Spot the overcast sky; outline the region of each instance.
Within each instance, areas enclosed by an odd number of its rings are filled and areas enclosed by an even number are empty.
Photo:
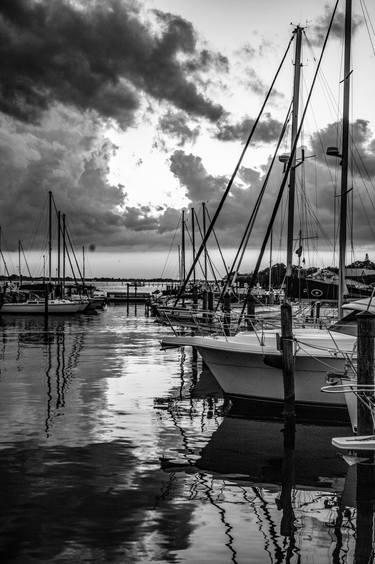
[[[0,7],[0,164],[1,168],[0,217],[3,251],[11,266],[19,238],[38,275],[46,248],[48,190],[52,190],[57,208],[66,214],[70,232],[78,250],[85,245],[91,274],[121,276],[176,274],[176,264],[165,271],[167,256],[175,257],[181,210],[195,208],[199,216],[204,201],[212,217],[239,157],[244,143],[292,35],[295,23],[305,27],[301,105],[305,102],[335,1],[309,0],[145,0],[141,2],[122,0],[2,0]],[[334,214],[339,176],[338,162],[325,157],[326,146],[340,144],[343,65],[343,0],[341,0],[301,140],[309,159],[298,169],[296,229],[313,238],[304,244],[305,261],[333,263],[335,219]],[[357,251],[354,259],[373,249],[375,151],[375,79],[375,6],[368,0],[353,0],[353,37],[351,118],[353,146],[351,207],[354,221],[349,218],[349,234]],[[217,225],[216,235],[223,248],[234,249],[239,241],[271,159],[291,100],[294,41],[252,144],[244,160]],[[250,247],[253,260],[260,245],[282,175],[282,164],[276,162]],[[285,243],[285,202],[274,233],[275,259],[282,260]],[[290,141],[289,131],[279,152],[288,152]],[[250,262],[241,269],[250,270]]]

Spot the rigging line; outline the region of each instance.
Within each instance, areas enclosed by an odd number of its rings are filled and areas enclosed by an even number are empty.
[[[4,266],[5,271],[8,277],[10,277],[10,275],[5,258],[1,249],[0,248],[0,252]]]
[[[201,238],[203,241],[203,236],[199,221],[197,213],[195,209],[194,210],[194,216],[196,224],[197,227]],[[205,273],[200,259],[199,258],[197,264],[199,264],[200,269],[203,279],[205,278]],[[207,257],[209,256],[207,251]],[[206,211],[207,213],[207,208]]]
[[[79,275],[81,279],[82,284],[84,285],[84,281],[83,278],[79,265],[76,255],[69,232],[68,224],[66,222],[66,234],[68,238],[68,243],[69,241],[70,245],[76,265]],[[76,283],[78,282],[75,279]]]
[[[26,256],[24,250],[22,243],[22,241],[20,241],[20,245],[24,259],[28,272],[30,278],[32,278],[32,277]]]
[[[362,9],[363,16],[365,21],[366,28],[368,33],[369,39],[370,42],[372,47],[373,53],[375,56],[375,47],[373,42],[371,36],[369,28],[368,23],[364,9],[363,3],[362,0],[360,0],[360,4]]]
[[[284,137],[290,119],[292,106],[293,102],[291,102],[287,112],[283,127],[280,133],[277,145],[274,152],[271,163],[261,189],[259,193],[250,218],[244,232],[243,236],[224,285],[221,292],[220,297],[218,301],[216,311],[218,308],[220,302],[230,285],[234,285],[236,275],[234,276],[232,281],[232,274],[237,274],[241,265],[248,242],[254,226],[255,222],[268,182],[279,148]],[[236,267],[237,260],[238,263]]]
[[[368,19],[370,23],[370,25],[374,35],[375,35],[375,30],[371,20],[371,17],[368,11],[368,8],[367,8],[365,0],[363,0],[363,4],[365,8]]]
[[[209,263],[212,275],[213,275],[216,286],[218,286],[218,282],[214,269],[213,263],[209,253],[207,249],[206,248],[206,253],[207,259]],[[203,234],[197,217],[196,216],[196,221],[201,238],[203,239]],[[198,259],[197,263],[198,262],[202,272],[203,276],[204,277],[205,277],[205,273],[201,265],[201,263],[199,259]],[[217,271],[218,272],[219,272],[217,268],[215,267]],[[176,299],[176,303],[173,305],[176,305],[177,301]],[[207,210],[206,208],[206,212],[207,214]]]
[[[204,270],[200,260],[198,262],[203,278],[204,278]],[[192,236],[187,226],[186,229],[190,242],[192,243]],[[200,227],[197,219],[197,224],[200,231]],[[195,211],[194,212],[195,214]],[[208,257],[208,254],[207,255]]]
[[[286,50],[283,56],[276,73],[273,79],[270,87],[256,119],[253,124],[251,131],[243,148],[240,157],[229,181],[222,197],[216,210],[213,218],[208,228],[204,238],[197,253],[196,257],[182,285],[176,298],[176,303],[177,303],[184,291],[187,283],[195,267],[197,261],[206,245],[214,226],[218,216],[228,195],[243,159],[252,138],[259,122],[264,109],[272,92],[274,85],[288,53],[291,44],[294,38],[294,32],[290,39]]]
[[[373,228],[372,227],[370,219],[368,215],[367,216],[367,211],[366,206],[365,206],[360,192],[358,190],[357,194],[362,205],[364,215],[365,215],[367,222],[367,227],[369,227],[372,235],[375,240],[375,232]]]
[[[332,242],[326,233],[314,210],[313,210],[311,202],[307,199],[306,194],[305,196],[306,199],[304,203],[305,205],[308,209],[311,216],[312,217],[319,228],[327,243],[331,246],[332,246]]]
[[[182,217],[180,217],[175,230],[168,252],[167,258],[164,265],[162,272],[160,277],[163,278],[164,273],[167,267],[168,261],[171,253],[172,247],[173,247],[177,232],[180,226],[181,218]]]
[[[373,183],[372,179],[365,163],[362,156],[358,149],[357,145],[354,142],[353,145],[360,161],[365,172],[367,177],[367,181],[370,183],[371,187],[375,190],[375,187]],[[363,180],[363,177],[361,173],[361,177]]]
[[[213,233],[216,243],[218,247],[219,252],[222,259],[223,264],[225,269],[226,274],[228,274],[228,269],[224,259],[224,257],[221,250],[221,247],[218,241],[215,230],[213,228]],[[207,208],[206,206],[206,213],[209,220],[211,223],[211,218]]]
[[[311,86],[301,118],[300,124],[295,137],[289,158],[276,202],[273,211],[267,230],[261,249],[256,266],[253,273],[251,281],[249,285],[246,298],[244,302],[239,320],[240,323],[246,307],[247,302],[251,294],[252,287],[254,284],[268,241],[278,210],[293,162],[294,157],[306,114],[315,84],[327,43],[332,26],[334,17],[336,12],[339,0],[336,0],[335,6],[329,24],[316,70],[313,78]]]
[[[334,95],[327,79],[323,70],[320,70],[319,75],[321,79],[321,83],[322,89],[327,99],[331,106],[331,110],[336,119],[339,120],[340,116],[339,104],[337,101],[337,96]],[[312,45],[304,30],[304,35],[308,46],[312,54],[313,58],[315,62],[317,61],[315,53]]]

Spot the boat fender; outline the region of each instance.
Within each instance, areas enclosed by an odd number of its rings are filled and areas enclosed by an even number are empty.
[[[281,369],[283,368],[283,360],[281,355],[273,355],[267,354],[263,356],[263,361],[265,365],[276,368]]]

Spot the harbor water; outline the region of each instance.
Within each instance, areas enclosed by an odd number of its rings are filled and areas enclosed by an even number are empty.
[[[286,444],[282,422],[257,418],[236,416],[214,380],[189,348],[161,351],[160,340],[170,330],[144,314],[144,306],[112,306],[94,316],[51,317],[45,333],[43,317],[3,317],[0,322],[0,475],[1,493],[0,562],[5,563],[61,562],[168,563],[333,563],[370,562],[372,549],[373,485],[357,466],[348,466],[331,445],[332,436],[352,434],[350,429],[312,424],[297,425],[294,449]],[[366,495],[359,498],[359,480],[365,480]],[[361,550],[368,559],[360,559],[358,542]]]

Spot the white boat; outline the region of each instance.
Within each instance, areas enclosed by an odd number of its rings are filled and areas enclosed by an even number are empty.
[[[9,314],[45,314],[45,300],[38,298],[31,298],[21,302],[4,302],[0,309],[0,315]],[[82,312],[87,307],[87,303],[75,302],[65,299],[52,299],[48,301],[48,314],[69,314]]]
[[[284,391],[281,353],[278,349],[279,332],[273,329],[257,333],[239,333],[233,337],[217,336],[175,336],[165,337],[162,341],[162,348],[187,345],[195,347],[221,387],[225,395],[238,405],[245,401],[254,400],[263,403],[265,408],[281,408],[284,401]],[[333,418],[347,419],[347,409],[344,397],[340,394],[322,394],[321,388],[346,376],[352,377],[352,363],[355,358],[356,337],[351,335],[331,334],[328,330],[296,329],[294,333],[295,359],[295,393],[297,408],[301,413],[319,412],[322,407],[331,408]]]
[[[375,435],[370,435],[368,436],[356,436],[336,437],[332,438],[332,445],[333,445],[340,449],[351,451],[368,451],[375,450]]]

